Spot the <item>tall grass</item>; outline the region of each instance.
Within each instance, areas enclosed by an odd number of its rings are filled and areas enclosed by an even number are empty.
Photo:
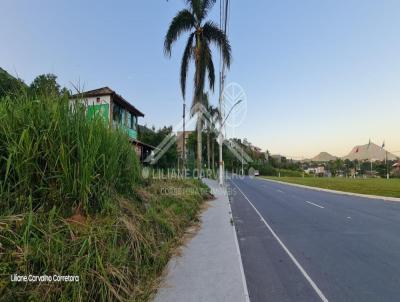
[[[67,99],[56,97],[43,97],[39,100],[32,99],[27,96],[21,96],[13,99],[9,98],[0,102],[0,197],[2,201],[0,205],[0,210],[5,211],[18,212],[25,209],[31,204],[34,209],[41,208],[51,209],[54,205],[68,211],[74,207],[81,206],[85,212],[98,212],[109,209],[109,198],[114,192],[128,193],[138,179],[139,169],[137,157],[133,149],[124,134],[111,129],[100,118],[89,121],[86,117],[83,109],[76,106],[73,115]]]
[[[83,110],[77,108],[72,112],[67,100],[57,97],[48,97],[35,100],[25,96],[0,101],[0,301],[144,301],[148,299],[155,287],[157,279],[186,228],[195,218],[206,193],[198,181],[143,181],[139,179],[139,165],[134,151],[124,134],[111,129],[101,120],[88,120]],[[80,282],[39,282],[21,283],[11,282],[10,275],[15,273],[22,275],[79,275]],[[167,188],[193,189],[190,194],[169,194]]]

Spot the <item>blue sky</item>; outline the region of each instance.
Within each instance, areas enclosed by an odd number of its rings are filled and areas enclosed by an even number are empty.
[[[400,150],[399,120],[400,106],[400,0],[305,0],[245,1],[231,0],[231,13],[229,35],[233,51],[233,63],[226,82],[239,83],[247,94],[247,118],[234,132],[235,136],[244,137],[265,150],[297,157],[312,156],[321,151],[327,151],[336,155],[346,155],[354,145],[367,143],[369,139],[379,144],[385,139],[388,150]],[[147,115],[140,121],[151,126],[174,125],[180,118],[182,101],[179,84],[179,65],[186,36],[174,46],[171,60],[163,55],[163,40],[171,18],[185,5],[182,0],[119,1],[3,0],[0,4],[0,36],[2,43],[0,50],[0,66],[30,83],[37,74],[52,72],[57,75],[61,84],[70,87],[71,82],[88,89],[109,86],[124,96]],[[209,17],[217,22],[219,14],[217,4]],[[216,103],[218,94],[213,94],[211,100]],[[192,86],[191,73],[187,85]],[[186,99],[191,100],[190,89]]]

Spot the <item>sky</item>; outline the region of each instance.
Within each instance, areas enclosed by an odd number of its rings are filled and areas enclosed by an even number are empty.
[[[242,116],[232,115],[228,136],[245,138],[262,149],[296,158],[311,157],[323,150],[337,156],[347,155],[354,145],[366,144],[370,140],[380,145],[385,140],[387,150],[400,154],[400,0],[285,0],[245,1],[231,0],[228,34],[232,48],[233,62],[226,79],[226,84],[233,83],[244,91],[245,97],[237,110]],[[83,1],[77,0],[1,0],[0,5],[0,67],[30,83],[38,74],[55,73],[61,85],[71,88],[75,85],[87,90],[108,86],[123,96],[146,115],[139,122],[148,126],[177,125],[182,114],[182,97],[179,84],[179,67],[187,34],[174,45],[171,58],[166,57],[163,52],[163,41],[170,22],[176,13],[185,6],[183,0],[114,1],[98,0]],[[191,68],[187,84],[189,88],[185,100],[191,103],[193,81]],[[208,18],[219,22],[218,0]],[[210,96],[211,103],[218,104],[217,88]],[[219,65],[219,53],[214,49],[216,69]]]

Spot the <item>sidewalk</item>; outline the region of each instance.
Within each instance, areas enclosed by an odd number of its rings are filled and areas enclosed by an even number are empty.
[[[235,230],[231,222],[231,211],[226,189],[219,187],[216,181],[205,179],[204,181],[211,189],[216,199],[209,202],[209,206],[201,216],[201,227],[197,234],[182,249],[181,257],[174,257],[168,264],[166,277],[156,295],[154,302],[224,302],[238,302],[249,301],[242,266]]]

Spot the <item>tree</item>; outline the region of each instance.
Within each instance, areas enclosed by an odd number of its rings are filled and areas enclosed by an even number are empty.
[[[173,130],[172,126],[165,126],[157,130],[156,130],[154,126],[150,129],[144,126],[140,126],[138,136],[139,140],[149,145],[156,146],[168,136],[172,134]],[[176,141],[166,152],[159,160],[155,165],[157,167],[162,169],[166,169],[175,166],[177,163],[178,157],[176,145]]]
[[[185,98],[186,82],[189,62],[193,60],[195,65],[194,84],[194,92],[192,106],[199,114],[197,124],[198,139],[197,142],[197,167],[200,172],[201,166],[201,117],[201,112],[198,111],[200,107],[199,105],[202,101],[204,90],[206,73],[208,76],[209,88],[214,91],[215,77],[214,65],[212,59],[211,44],[217,46],[221,51],[223,61],[229,69],[231,58],[231,48],[226,35],[217,25],[210,21],[205,22],[205,18],[215,2],[215,0],[186,0],[187,8],[179,11],[170,24],[164,42],[164,50],[166,55],[171,56],[172,44],[185,32],[190,32],[184,51],[181,64],[180,77],[180,81],[183,99]]]
[[[57,82],[57,76],[49,73],[50,74],[43,74],[36,77],[33,81],[30,86],[30,90],[32,94],[38,96],[49,95],[53,95],[60,96],[61,94],[60,86]],[[64,87],[63,92],[63,94],[65,89]]]

